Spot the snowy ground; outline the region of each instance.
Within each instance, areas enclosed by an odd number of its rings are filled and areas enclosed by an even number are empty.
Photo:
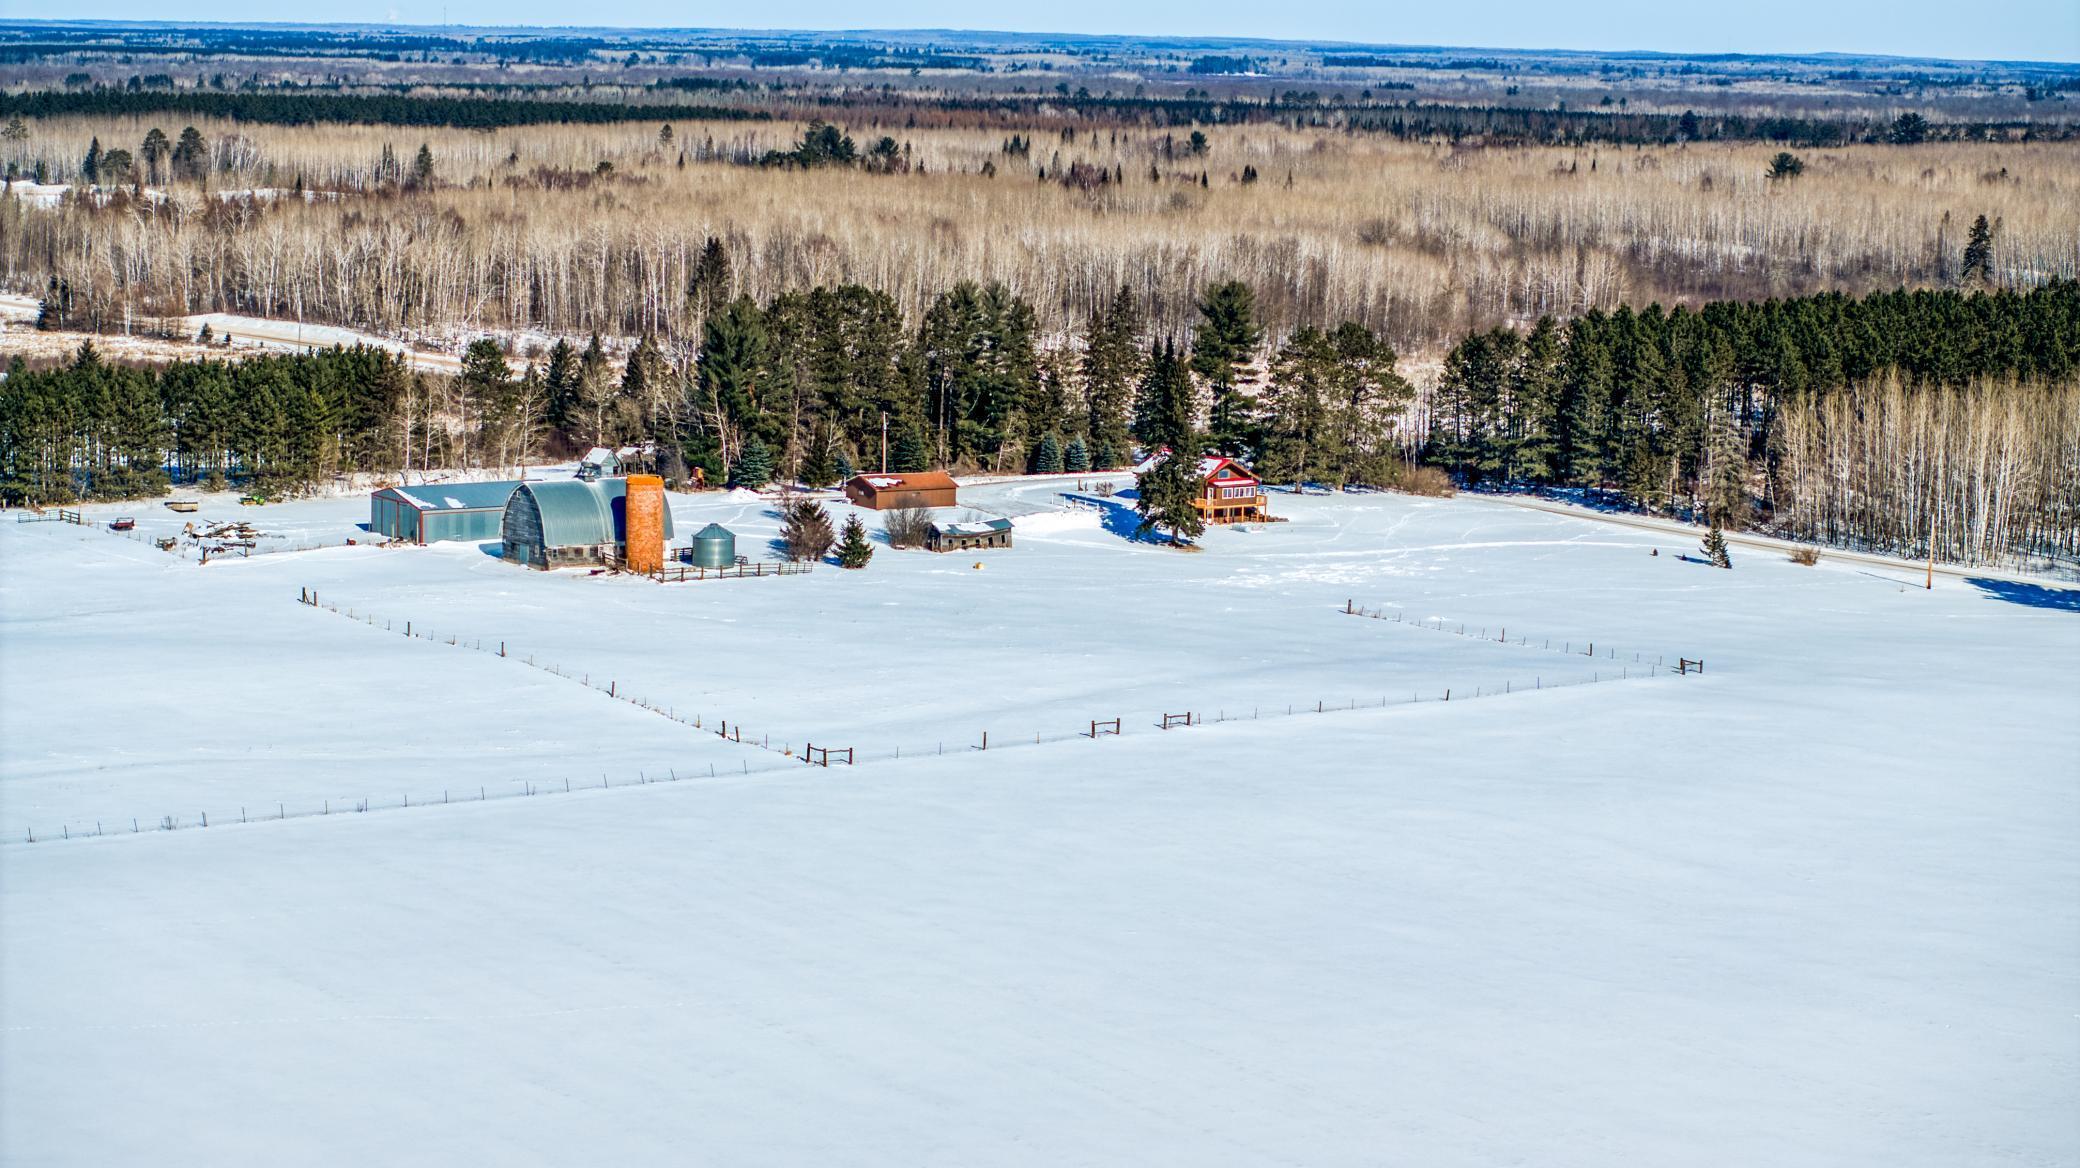
[[[1680,539],[1474,500],[1275,498],[1288,523],[1212,533],[1196,555],[1127,542],[1120,515],[1063,505],[1058,482],[977,486],[963,501],[1020,518],[1016,549],[958,557],[881,550],[866,572],[670,585],[509,569],[472,547],[333,549],[194,566],[91,528],[0,523],[0,830],[181,811],[612,775],[616,789],[123,836],[0,847],[0,1162],[49,1163],[704,1161],[722,1163],[2056,1164],[2080,1158],[2080,858],[2079,593],[2012,581],[1907,586],[1911,573],[1739,553],[1730,574],[1679,560]],[[811,770],[523,664],[521,653],[759,736],[858,746],[863,766]],[[753,557],[778,526],[754,500],[674,497],[680,532],[720,519]],[[1556,687],[1633,661],[1703,656],[1708,673]],[[246,508],[266,525],[352,528],[342,503]],[[295,603],[302,587],[363,615],[435,631],[426,641]],[[1162,732],[1161,712],[1242,715],[1272,715]],[[1284,706],[1384,700],[1387,707],[1284,717]],[[1346,599],[1451,630],[1344,616]],[[1120,738],[1074,738],[1089,718],[1115,716]],[[666,767],[701,778],[624,787]],[[509,658],[445,643],[507,640]]]

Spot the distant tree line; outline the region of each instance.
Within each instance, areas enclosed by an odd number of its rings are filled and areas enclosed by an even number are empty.
[[[1565,323],[1546,317],[1524,331],[1497,329],[1468,336],[1451,350],[1430,400],[1422,454],[1467,482],[1613,489],[1644,508],[1692,513],[1729,527],[1768,525],[1805,537],[1896,550],[1924,548],[1931,534],[1953,559],[2080,553],[2080,387],[2080,283],[2056,282],[2025,292],[1899,291],[1857,299],[1835,294],[1780,301],[1711,303],[1701,309],[1592,311]]]
[[[1068,114],[1093,125],[1182,126],[1278,122],[1295,126],[1331,126],[1407,139],[1554,145],[1597,143],[1652,145],[1694,141],[1766,141],[1813,148],[1859,142],[1901,144],[2014,137],[2026,140],[2068,140],[2080,132],[2080,123],[2068,120],[1936,122],[1912,112],[1894,118],[1767,116],[1726,113],[1654,113],[1623,110],[1472,106],[1413,101],[1393,103],[1294,93],[1265,97],[1095,95],[1083,89],[1072,93],[890,97],[896,107],[1027,119]],[[478,128],[560,123],[599,124],[633,120],[764,120],[799,116],[799,100],[777,91],[762,98],[746,90],[741,106],[570,99],[564,87],[542,87],[542,97],[529,97],[527,85],[501,87],[502,96],[439,96],[405,92],[347,92],[314,87],[254,92],[104,88],[0,94],[0,116],[46,117],[59,115],[216,117],[261,124],[345,123]],[[654,88],[695,89],[701,79],[680,77]],[[837,98],[822,98],[818,106],[850,108]]]
[[[80,92],[42,91],[0,94],[0,116],[48,117],[60,115],[129,116],[167,115],[220,118],[251,123],[293,125],[335,123],[449,127],[476,129],[538,124],[605,124],[646,117],[673,120],[765,120],[769,115],[763,111],[721,106],[662,103],[633,106],[624,102],[508,98],[415,96],[403,94],[353,94],[334,92],[220,92],[99,89]]]

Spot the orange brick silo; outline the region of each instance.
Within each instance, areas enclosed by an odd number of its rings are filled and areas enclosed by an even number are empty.
[[[656,475],[633,474],[626,477],[624,506],[626,539],[625,560],[628,570],[647,574],[662,570],[664,559],[665,502],[662,478]]]

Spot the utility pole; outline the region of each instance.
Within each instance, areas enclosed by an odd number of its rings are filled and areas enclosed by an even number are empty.
[[[888,470],[887,459],[887,415],[884,409],[881,413],[881,447],[880,472],[886,474]]]
[[[1932,590],[1933,582],[1933,569],[1935,561],[1936,521],[1936,508],[1932,505],[1930,509],[1929,553],[1925,586],[1925,590]]]

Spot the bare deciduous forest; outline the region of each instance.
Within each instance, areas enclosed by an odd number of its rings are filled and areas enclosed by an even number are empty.
[[[1018,141],[976,131],[902,131],[889,173],[754,165],[793,144],[798,126],[680,125],[663,144],[658,123],[482,131],[198,126],[216,158],[208,184],[177,185],[160,197],[68,198],[45,210],[10,202],[0,217],[0,279],[25,290],[61,279],[89,330],[153,316],[225,311],[340,324],[386,333],[524,332],[695,339],[700,322],[685,293],[705,239],[720,237],[732,255],[733,290],[763,302],[782,292],[853,282],[887,291],[912,319],[956,280],[1000,281],[1036,306],[1046,333],[1060,336],[1121,285],[1134,289],[1156,332],[1188,328],[1197,290],[1226,278],[1250,282],[1270,328],[1357,319],[1409,351],[1433,348],[1470,329],[1601,307],[1954,284],[1968,227],[1981,214],[2000,224],[1992,256],[1995,284],[2021,287],[2080,272],[2080,143],[1852,146],[1809,153],[1796,179],[1768,178],[1773,150],[1761,144],[1465,148],[1270,126],[1208,130],[1202,153],[1178,133],[1110,130]],[[29,163],[145,139],[151,124],[62,119],[15,147]],[[434,161],[433,181],[414,191],[400,181],[423,143]]]

